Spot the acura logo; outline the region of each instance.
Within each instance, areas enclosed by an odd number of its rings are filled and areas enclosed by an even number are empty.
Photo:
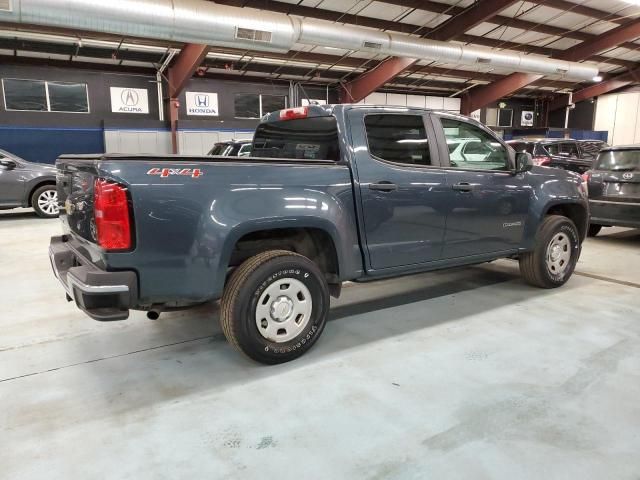
[[[209,107],[209,96],[207,95],[200,94],[195,96],[197,97],[195,98],[197,107]]]
[[[627,180],[631,180],[633,177],[634,176],[633,173],[624,173],[622,177],[623,179]]]
[[[135,106],[138,104],[139,98],[138,94],[132,89],[124,89],[121,94],[121,100],[124,105],[129,106]]]

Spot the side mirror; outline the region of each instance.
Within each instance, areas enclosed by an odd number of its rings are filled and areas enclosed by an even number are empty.
[[[17,165],[14,161],[8,160],[0,160],[0,167],[4,170],[11,170],[15,169]]]
[[[516,165],[515,169],[516,173],[522,173],[531,170],[534,165],[531,153],[525,152],[516,152],[515,161]]]

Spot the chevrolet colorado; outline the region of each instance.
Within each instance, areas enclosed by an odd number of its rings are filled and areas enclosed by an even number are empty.
[[[532,165],[530,154],[517,154],[486,127],[464,116],[415,108],[357,105],[297,107],[265,115],[254,134],[251,158],[119,155],[63,156],[57,160],[59,197],[64,235],[51,238],[50,255],[53,270],[67,292],[67,298],[96,320],[125,320],[130,309],[146,310],[151,319],[164,311],[221,299],[220,322],[229,343],[254,360],[270,364],[292,360],[311,348],[323,331],[329,311],[329,296],[338,296],[343,281],[363,281],[491,261],[503,257],[517,258],[525,281],[547,289],[565,284],[574,270],[588,226],[587,190],[578,174]],[[473,138],[473,156],[448,146]]]

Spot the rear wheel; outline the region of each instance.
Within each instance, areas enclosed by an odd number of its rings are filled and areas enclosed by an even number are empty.
[[[53,218],[58,216],[59,212],[57,192],[55,185],[45,185],[36,189],[33,193],[31,199],[31,204],[38,216],[45,218]]]
[[[535,240],[535,247],[533,251],[521,255],[519,259],[520,270],[523,277],[529,284],[543,288],[554,288],[563,285],[571,276],[574,270],[581,251],[581,246],[579,233],[574,223],[566,217],[557,215],[550,215],[545,218],[539,228]]]
[[[237,349],[253,360],[268,364],[283,363],[297,358],[310,349],[322,333],[329,311],[329,294],[326,280],[316,264],[305,257],[288,251],[274,250],[259,254],[245,261],[231,276],[222,297],[220,318],[222,329],[228,341]]]
[[[602,225],[600,225],[590,224],[589,227],[588,232],[588,236],[590,237],[594,237],[598,235],[602,228]]]

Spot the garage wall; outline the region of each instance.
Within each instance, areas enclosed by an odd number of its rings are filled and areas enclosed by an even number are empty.
[[[595,130],[609,130],[609,143],[612,145],[618,145],[640,143],[640,93],[622,93],[601,96],[597,100],[595,119]]]
[[[362,104],[379,105],[409,106],[460,113],[460,107],[461,99],[455,98],[428,96],[419,95],[401,94],[374,92],[358,103]]]

